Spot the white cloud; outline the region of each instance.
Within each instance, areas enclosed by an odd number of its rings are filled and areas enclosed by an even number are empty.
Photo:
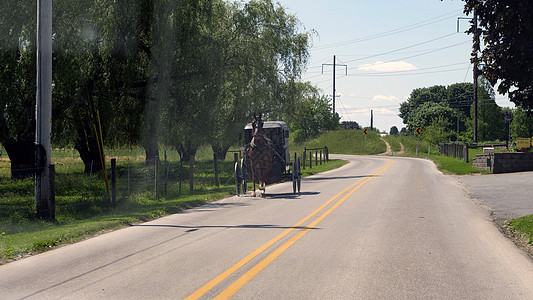
[[[397,102],[400,100],[396,97],[391,95],[388,96],[384,95],[377,95],[372,98],[373,101],[384,101],[393,102]]]
[[[372,64],[366,64],[358,66],[358,69],[362,71],[369,71],[386,72],[409,71],[418,69],[417,67],[409,63],[403,61],[395,62],[386,62],[378,61]]]

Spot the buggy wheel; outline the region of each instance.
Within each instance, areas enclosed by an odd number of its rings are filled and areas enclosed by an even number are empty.
[[[241,169],[242,187],[242,193],[245,194],[246,194],[247,190],[247,171],[245,158],[242,158],[241,161]]]
[[[235,181],[236,191],[236,195],[239,196],[240,194],[240,184],[241,180],[240,175],[240,170],[238,162],[235,163],[234,172]]]
[[[301,179],[300,166],[300,162],[299,155],[296,160],[296,168],[295,166],[297,178],[297,188],[298,194],[300,194],[301,188]]]

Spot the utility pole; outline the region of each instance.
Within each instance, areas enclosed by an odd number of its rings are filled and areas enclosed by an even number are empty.
[[[49,219],[53,216],[52,211],[50,184],[50,172],[48,166],[51,162],[51,106],[52,84],[52,0],[37,0],[37,75],[36,108],[36,167],[37,167],[35,179],[35,195],[36,213],[37,217]]]
[[[336,67],[339,66],[345,67],[345,75],[347,75],[347,65],[343,64],[336,64],[336,57],[334,54],[333,59],[333,64],[322,64],[322,75],[323,73],[324,66],[333,66],[333,91],[332,98],[333,102],[332,103],[333,113],[333,117],[335,117],[335,108],[336,88],[335,83],[336,71]]]
[[[373,110],[371,110],[371,115],[370,126],[370,130],[373,131]]]
[[[473,86],[474,84],[473,99],[474,112],[473,121],[473,141],[476,145],[478,141],[478,93],[477,91],[478,87],[478,83],[477,83],[480,70],[478,69],[479,61],[477,53],[479,49],[480,45],[476,9],[474,6],[473,13],[473,18],[459,17],[457,21],[457,32],[459,32],[459,20],[466,19],[471,19],[473,23],[474,30],[473,43],[472,57],[473,67]]]
[[[477,31],[477,17],[476,10],[474,7],[473,14],[473,19],[472,21],[474,26],[473,49],[472,56],[473,54],[473,83],[474,87],[473,96],[474,114],[473,119],[473,134],[474,144],[477,144],[478,140],[478,91],[477,93],[478,87],[478,64],[479,64],[478,60],[478,56],[477,54],[479,46],[479,35]]]

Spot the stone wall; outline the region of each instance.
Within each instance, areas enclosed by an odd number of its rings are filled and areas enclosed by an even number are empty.
[[[493,153],[479,154],[474,158],[473,163],[473,167],[482,170],[486,170],[490,171],[494,173],[505,173],[514,172],[529,171],[533,171],[533,152],[525,153],[516,152],[514,153]]]

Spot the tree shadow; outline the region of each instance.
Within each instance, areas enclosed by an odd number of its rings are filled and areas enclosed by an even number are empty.
[[[191,232],[196,231],[202,229],[218,228],[231,229],[243,229],[241,228],[248,229],[310,229],[315,230],[321,228],[302,226],[284,226],[268,224],[252,224],[230,225],[201,225],[197,226],[191,225],[180,225],[158,224],[134,224],[130,227],[155,227],[172,228],[187,229],[186,232]]]
[[[329,180],[334,179],[332,180],[339,179],[355,179],[368,177],[367,178],[373,177],[377,177],[377,175],[355,175],[353,176],[344,176],[326,177],[318,177],[306,178],[303,180],[308,181],[312,181]]]

